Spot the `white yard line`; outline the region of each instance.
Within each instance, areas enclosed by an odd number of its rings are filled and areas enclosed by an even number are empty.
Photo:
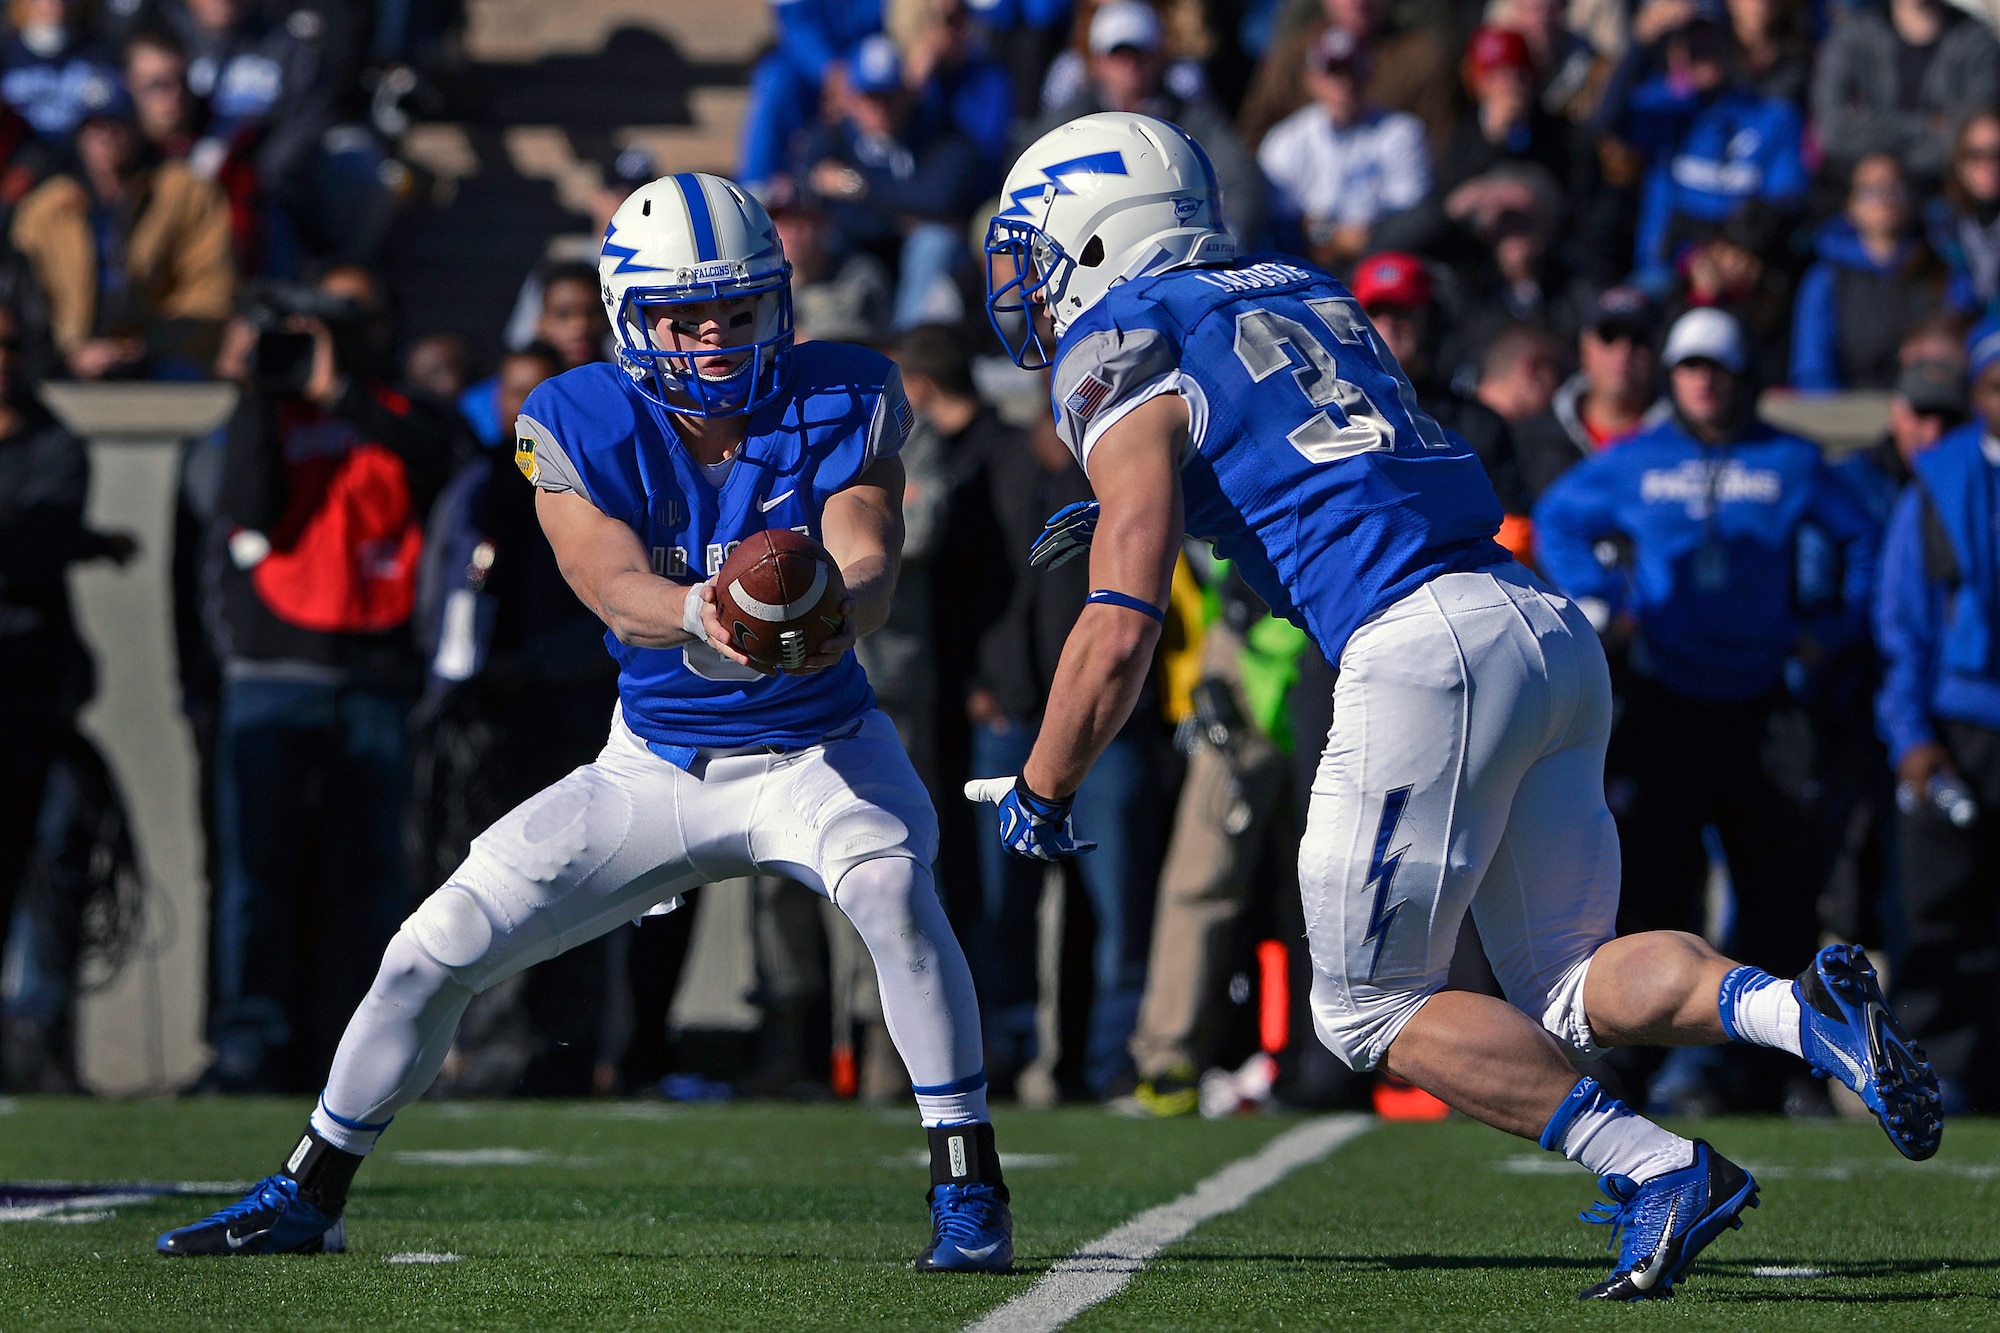
[[[1352,1113],[1313,1120],[1277,1136],[1256,1153],[1231,1163],[1179,1198],[1138,1215],[1056,1263],[1039,1282],[970,1326],[967,1333],[1052,1333],[1089,1308],[1120,1292],[1151,1257],[1210,1219],[1233,1211],[1295,1170],[1320,1160],[1373,1126],[1373,1117]]]

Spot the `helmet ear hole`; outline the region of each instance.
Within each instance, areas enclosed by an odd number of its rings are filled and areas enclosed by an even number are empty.
[[[1105,247],[1100,235],[1093,235],[1083,249],[1076,261],[1082,267],[1096,267],[1103,263],[1105,258]]]
[[[651,206],[651,200],[648,199],[642,202],[642,215],[650,218]]]

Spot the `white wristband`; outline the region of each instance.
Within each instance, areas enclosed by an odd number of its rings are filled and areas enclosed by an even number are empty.
[[[711,647],[715,646],[706,629],[702,612],[705,603],[700,590],[713,586],[711,581],[689,587],[683,604],[682,627],[691,637]]]

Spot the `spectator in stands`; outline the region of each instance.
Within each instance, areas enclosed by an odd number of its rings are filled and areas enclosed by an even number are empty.
[[[1931,184],[1945,173],[1952,136],[1961,119],[2000,100],[2000,49],[1986,23],[1960,12],[1941,0],[1888,0],[1885,11],[1859,6],[1830,32],[1820,50],[1812,84],[1812,110],[1819,140],[1834,170],[1849,168],[1866,154],[1894,154],[1911,176]]]
[[[1868,507],[1879,527],[1886,528],[1896,501],[1911,477],[1915,458],[1938,443],[1945,435],[1963,425],[1970,414],[1963,361],[1956,359],[1911,362],[1901,368],[1890,401],[1886,430],[1874,444],[1841,460],[1836,469]]]
[[[413,343],[405,357],[402,382],[411,392],[426,394],[437,404],[454,405],[467,387],[471,377],[472,355],[469,343],[463,336],[453,333],[440,333],[424,336]],[[503,400],[499,406],[498,416],[505,420],[506,408]]]
[[[1708,868],[1702,830],[1712,824],[1720,833],[1737,899],[1730,953],[1784,975],[1805,964],[1817,943],[1809,730],[1785,686],[1786,659],[1822,660],[1861,633],[1876,542],[1867,514],[1822,460],[1817,446],[1758,421],[1746,339],[1739,323],[1725,312],[1701,308],[1676,321],[1665,346],[1673,417],[1573,466],[1544,491],[1533,512],[1543,568],[1613,641],[1631,640],[1626,705],[1609,757],[1623,857],[1619,929],[1702,929]],[[1799,552],[1808,540],[1830,555],[1838,580],[1801,578]],[[1597,551],[1604,542],[1629,552],[1629,565],[1607,566]]]
[[[797,150],[795,141],[810,132],[823,103],[837,108],[848,91],[846,56],[858,41],[883,29],[883,7],[879,0],[780,0],[772,6],[777,28],[777,47],[758,62],[751,72],[749,100],[736,179],[756,188],[785,170]]]
[[[1350,289],[1416,390],[1419,405],[1443,427],[1462,436],[1481,460],[1507,514],[1521,516],[1526,509],[1508,426],[1497,414],[1438,373],[1436,350],[1442,335],[1431,276],[1418,256],[1386,251],[1366,257],[1356,266]]]
[[[1305,81],[1308,54],[1325,28],[1333,25],[1365,38],[1374,55],[1365,94],[1369,103],[1418,116],[1434,149],[1444,142],[1460,110],[1455,49],[1418,23],[1393,32],[1384,27],[1386,0],[1287,0],[1278,30],[1261,59],[1237,116],[1237,125],[1243,142],[1255,149],[1272,127],[1311,100]]]
[[[888,269],[872,255],[857,248],[839,249],[839,232],[821,202],[808,191],[795,187],[789,177],[780,177],[767,192],[766,206],[776,225],[786,257],[792,265],[794,319],[799,338],[872,343],[880,339],[889,326],[893,287]]]
[[[1475,398],[1504,420],[1513,434],[1521,424],[1548,411],[1554,394],[1563,381],[1563,344],[1547,332],[1525,324],[1516,324],[1500,332],[1488,345],[1481,360]]]
[[[1737,44],[1724,0],[1693,0],[1683,8],[1687,17],[1666,37],[1666,69],[1605,110],[1613,132],[1645,159],[1633,281],[1663,295],[1671,282],[1678,254],[1687,244],[1708,234],[1745,199],[1760,199],[1782,210],[1796,210],[1809,183],[1801,156],[1802,125],[1797,107],[1757,92],[1735,79],[1732,70]]]
[[[1345,268],[1367,250],[1372,232],[1382,217],[1416,205],[1431,188],[1430,161],[1421,123],[1407,113],[1387,112],[1362,100],[1370,56],[1363,39],[1343,28],[1327,27],[1309,51],[1306,81],[1314,101],[1274,126],[1258,150],[1258,160],[1270,185],[1274,220],[1300,231],[1305,254],[1324,269]]]
[[[1565,4],[1560,0],[1494,0],[1485,7],[1488,28],[1512,31],[1524,40],[1532,68],[1539,73],[1534,95],[1542,110],[1582,126],[1591,123],[1609,71],[1622,56],[1627,42],[1625,13],[1619,4]]]
[[[1454,191],[1444,202],[1452,225],[1432,251],[1456,262],[1457,307],[1450,331],[1441,341],[1438,357],[1439,370],[1466,391],[1477,381],[1479,363],[1493,340],[1512,325],[1527,324],[1567,344],[1581,327],[1595,294],[1590,278],[1573,270],[1569,261],[1578,246],[1556,243],[1563,224],[1562,197],[1549,173],[1534,163],[1505,163]]]
[[[897,282],[891,322],[899,329],[930,321],[950,322],[963,315],[963,303],[951,274],[965,261],[965,223],[981,199],[982,184],[989,171],[971,140],[952,126],[917,119],[893,41],[879,35],[862,39],[848,55],[841,122],[821,128],[808,143],[803,159],[808,186],[825,201],[846,239],[896,260]]]
[[[2000,703],[2000,665],[1995,656],[2000,561],[1994,551],[1997,483],[1991,443],[2000,414],[2000,321],[1988,319],[1967,339],[1975,419],[1909,460],[1916,480],[1899,498],[1885,540],[1873,622],[1885,669],[1877,715],[1899,785],[1900,888],[1907,933],[1903,960],[1894,975],[1891,1002],[1939,1071],[1947,1113],[2000,1109],[2000,1084],[1990,1057],[1997,1041],[1995,996],[2000,980],[2000,949],[1996,947],[1995,885],[2000,883]],[[1937,781],[1955,782],[1971,801],[1960,823],[1934,798]]]
[[[380,180],[381,152],[368,130],[338,122],[340,89],[325,47],[326,25],[315,12],[298,8],[276,20],[248,0],[164,0],[160,14],[187,54],[189,87],[206,112],[205,143],[195,153],[219,177],[247,167],[260,201],[257,272],[276,277],[295,277],[309,256],[357,261],[371,257],[387,222],[388,196]]]
[[[129,534],[92,532],[83,521],[91,474],[84,444],[46,412],[21,372],[19,326],[11,309],[0,305],[0,689],[7,701],[6,742],[0,744],[0,953],[4,955],[17,889],[32,846],[47,775],[58,741],[94,690],[94,666],[75,628],[67,581],[69,565],[105,557],[123,566],[138,549]]]
[[[1940,195],[1932,198],[1925,207],[1926,234],[1930,245],[1951,271],[1951,305],[1985,314],[2000,309],[2000,112],[1980,109],[1967,117],[1954,135],[1951,156]]]
[[[534,340],[560,357],[559,371],[604,359],[610,324],[599,295],[599,280],[595,265],[579,261],[549,263],[541,273],[542,303]],[[500,378],[497,373],[467,387],[456,400],[459,411],[482,444],[494,448],[509,438],[513,421],[499,410]]]
[[[1780,367],[1789,367],[1796,272],[1790,248],[1791,216],[1756,198],[1741,201],[1712,233],[1691,241],[1682,252],[1666,305],[1670,320],[1691,308],[1709,306],[1727,309],[1742,322],[1751,341],[1752,360],[1760,375],[1775,377]]]
[[[187,86],[187,57],[169,34],[156,30],[142,30],[126,44],[123,55],[123,81],[135,107],[135,121],[141,136],[154,153],[164,159],[185,159],[191,154],[196,141],[195,104]]]
[[[222,888],[215,906],[210,1088],[301,1091],[314,1086],[350,1010],[367,988],[377,953],[406,906],[402,828],[407,789],[405,728],[422,670],[410,630],[425,515],[453,467],[453,431],[444,418],[390,390],[382,380],[390,336],[382,287],[369,271],[342,265],[320,279],[319,292],[346,303],[351,314],[331,322],[298,316],[290,327],[312,337],[305,382],[249,382],[230,423],[218,522],[226,555],[217,572],[224,687],[218,742],[217,796]]]
[[[963,705],[973,728],[970,777],[1017,773],[1034,741],[1065,638],[1091,587],[1085,561],[1046,571],[1030,568],[1027,555],[1049,514],[1066,504],[1090,498],[1090,485],[1043,415],[1023,445],[1019,432],[984,427],[993,450],[977,461],[991,542],[978,568],[982,582],[953,587],[955,598],[992,610],[977,639],[977,662]],[[1165,836],[1159,750],[1164,740],[1154,685],[1149,682],[1129,719],[1076,795],[1075,824],[1080,836],[1098,841],[1097,850],[1068,864],[1087,895],[1096,927],[1092,995],[1082,1069],[1084,1092],[1100,1100],[1129,1090],[1129,1042],[1144,984],[1154,896]],[[981,810],[978,852],[984,899],[976,956],[990,1079],[1004,1089],[1037,1054],[1034,1018],[1038,991],[1037,912],[1044,877],[1041,864],[1005,853],[998,841],[992,813]]]
[[[1915,213],[1903,171],[1894,155],[1877,153],[1860,158],[1852,170],[1845,211],[1822,226],[1815,245],[1820,259],[1808,270],[1799,288],[1793,326],[1790,382],[1793,388],[1810,391],[1891,388],[1898,375],[1898,349],[1906,330],[1939,311],[1944,302],[1945,269],[1914,229]]]
[[[967,0],[924,0],[914,8],[914,19],[907,32],[893,32],[904,54],[906,82],[918,101],[918,118],[931,123],[950,123],[974,143],[991,170],[989,188],[997,188],[1008,153],[1014,112],[1011,77],[1005,67],[987,56]]]
[[[56,347],[71,374],[84,380],[131,374],[145,367],[167,377],[188,378],[204,374],[221,323],[231,312],[235,284],[227,207],[219,191],[180,162],[155,160],[133,122],[132,105],[120,88],[113,100],[89,114],[76,135],[76,172],[52,177],[21,202],[11,225],[11,242],[28,258],[48,299]]]
[[[1587,212],[1599,186],[1595,146],[1584,129],[1547,111],[1537,99],[1538,75],[1527,41],[1518,33],[1503,27],[1481,26],[1468,41],[1461,74],[1472,104],[1456,121],[1438,159],[1437,188],[1445,194],[1507,162],[1533,162],[1543,167],[1561,188],[1573,212]]]
[[[1552,482],[1572,466],[1656,423],[1668,409],[1660,403],[1655,342],[1658,332],[1658,310],[1648,295],[1635,287],[1617,287],[1603,293],[1593,307],[1577,340],[1579,370],[1557,389],[1547,411],[1515,424],[1512,429],[1525,497],[1532,505]]]
[[[8,15],[11,32],[0,46],[0,98],[22,115],[42,139],[59,142],[74,132],[88,114],[111,101],[119,74],[104,51],[88,40],[69,0],[11,0]]]
[[[1223,193],[1226,221],[1240,242],[1259,244],[1265,227],[1265,183],[1256,163],[1236,135],[1223,112],[1202,91],[1180,92],[1167,83],[1168,58],[1163,30],[1157,11],[1141,0],[1111,0],[1097,9],[1089,24],[1089,84],[1080,94],[1045,114],[1021,136],[1025,144],[1073,118],[1102,111],[1138,112],[1169,120],[1188,132],[1208,152]]]
[[[1732,29],[1736,39],[1744,83],[1762,95],[1801,105],[1806,100],[1813,56],[1812,44],[1807,31],[1808,8],[1797,0],[1727,0]]]
[[[1093,78],[1090,35],[1098,10],[1121,0],[1082,0],[1071,8],[1069,42],[1048,63],[1039,83],[1038,96],[1030,103],[1040,116],[1070,104],[1085,93]],[[1185,41],[1178,41],[1169,22],[1176,12],[1171,0],[1143,0],[1154,11],[1162,27],[1164,71],[1161,83],[1177,96],[1191,99],[1209,94],[1206,66],[1184,49]]]

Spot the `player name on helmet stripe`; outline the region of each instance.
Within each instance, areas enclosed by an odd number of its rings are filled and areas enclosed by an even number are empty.
[[[815,561],[813,581],[805,593],[795,600],[781,604],[771,604],[756,599],[745,590],[740,579],[731,582],[730,593],[737,606],[760,619],[776,623],[790,621],[814,607],[825,591],[827,583],[826,565]]]
[[[1367,1115],[1349,1114],[1318,1118],[1275,1137],[1254,1155],[1237,1160],[1202,1181],[1182,1197],[1142,1213],[1057,1262],[1034,1286],[969,1326],[967,1333],[1051,1333],[1093,1306],[1120,1292],[1149,1259],[1214,1217],[1232,1212],[1300,1167],[1316,1162],[1369,1129],[1376,1122]]]

